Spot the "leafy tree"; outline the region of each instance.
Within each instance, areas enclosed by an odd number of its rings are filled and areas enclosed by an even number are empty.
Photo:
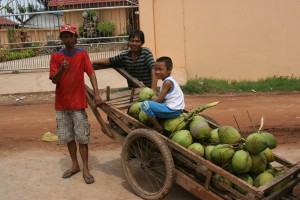
[[[20,14],[19,16],[17,15],[14,16],[17,21],[20,22],[22,29],[24,26],[24,24],[26,19],[24,13],[29,12],[34,12],[38,10],[37,6],[30,3],[27,4],[27,6],[23,5],[17,0],[16,1],[16,3],[17,7],[15,8],[11,7],[8,3],[7,5],[3,7],[9,14]]]
[[[43,4],[44,10],[48,10],[48,4],[50,0],[37,0],[37,2],[39,2],[42,6]]]

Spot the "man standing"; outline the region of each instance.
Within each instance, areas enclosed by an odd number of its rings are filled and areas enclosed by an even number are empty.
[[[128,39],[128,45],[130,50],[123,52],[116,56],[110,58],[106,58],[94,61],[93,60],[93,64],[97,65],[93,69],[103,69],[109,67],[119,68],[123,68],[131,75],[140,81],[144,82],[144,85],[150,88],[154,91],[156,91],[157,85],[157,79],[155,75],[154,69],[155,63],[152,52],[148,48],[142,47],[145,41],[144,34],[141,30],[136,30],[131,32]],[[133,88],[136,86],[128,81],[128,87]]]
[[[75,25],[66,24],[61,26],[60,33],[60,38],[65,46],[65,49],[55,52],[51,55],[50,66],[50,73],[49,77],[56,86],[55,95],[56,123],[57,123],[58,141],[59,144],[67,144],[72,162],[71,168],[63,173],[62,178],[68,178],[81,171],[79,165],[77,158],[77,143],[78,141],[79,150],[83,163],[82,171],[85,183],[90,184],[94,182],[94,178],[90,173],[88,165],[88,144],[90,140],[90,126],[85,109],[87,106],[87,102],[85,94],[84,73],[85,71],[88,75],[94,91],[94,102],[95,106],[101,105],[102,101],[99,94],[96,76],[86,50],[75,48],[78,36]]]

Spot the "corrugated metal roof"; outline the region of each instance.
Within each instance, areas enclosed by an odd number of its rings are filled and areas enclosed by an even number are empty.
[[[113,2],[111,3],[122,2],[128,2],[125,0],[50,0],[48,4],[48,6],[53,6],[70,5],[86,4],[103,3],[108,3]]]

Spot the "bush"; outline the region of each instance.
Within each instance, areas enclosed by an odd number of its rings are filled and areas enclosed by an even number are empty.
[[[30,57],[34,57],[35,55],[35,53],[33,49],[24,49],[26,50],[16,51],[5,51],[1,52],[1,55],[4,55],[6,57],[7,61],[13,60],[22,59]]]
[[[104,22],[99,23],[97,27],[97,31],[99,32],[101,36],[107,37],[112,36],[114,31],[115,31],[116,25],[112,22],[108,21],[104,21]]]

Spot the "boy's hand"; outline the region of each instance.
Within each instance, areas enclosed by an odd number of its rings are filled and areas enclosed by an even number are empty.
[[[64,56],[63,55],[62,69],[65,70],[70,68],[70,64],[69,61],[66,60]]]

